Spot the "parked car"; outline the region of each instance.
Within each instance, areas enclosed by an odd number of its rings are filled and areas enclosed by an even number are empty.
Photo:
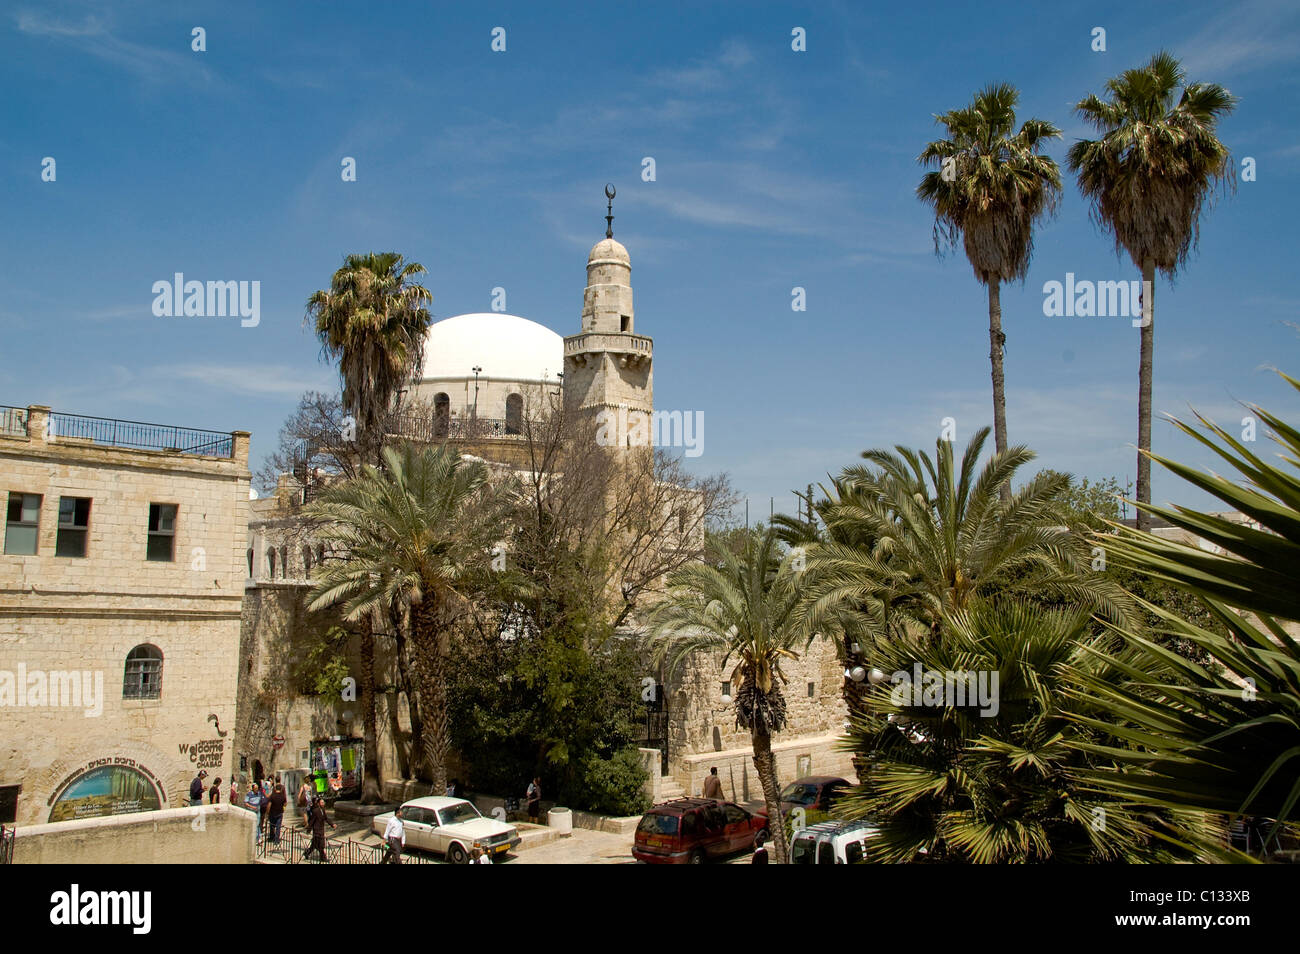
[[[802,808],[809,812],[814,811],[829,812],[835,800],[850,787],[850,783],[843,778],[830,776],[806,776],[798,779],[786,786],[781,795],[781,808],[783,815],[796,808]]]
[[[825,821],[796,831],[791,843],[790,854],[790,864],[856,864],[865,862],[866,842],[879,832],[869,821]]]
[[[472,803],[464,799],[436,796],[429,796],[410,800],[401,806],[407,848],[419,848],[444,855],[449,862],[459,864],[468,863],[471,847],[477,842],[494,859],[503,856],[519,845],[521,838],[515,826],[490,818],[483,817]],[[388,812],[373,817],[371,828],[381,837],[393,813]]]
[[[718,858],[753,849],[756,834],[767,829],[768,819],[764,812],[752,813],[732,802],[699,798],[682,798],[656,805],[642,816],[634,837],[633,856],[638,862],[662,864],[683,863],[701,864],[707,859]]]

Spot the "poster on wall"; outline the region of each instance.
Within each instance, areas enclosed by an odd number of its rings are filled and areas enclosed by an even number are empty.
[[[119,758],[94,760],[70,775],[60,786],[51,800],[50,822],[55,822],[157,810],[161,808],[165,799],[157,779],[150,770],[131,759]]]

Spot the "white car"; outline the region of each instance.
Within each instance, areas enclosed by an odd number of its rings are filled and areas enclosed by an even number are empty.
[[[474,805],[464,799],[434,796],[412,799],[401,806],[407,849],[414,847],[445,855],[449,862],[459,864],[468,862],[472,846],[477,843],[493,858],[504,855],[519,845],[521,838],[516,827],[495,819],[483,817]],[[382,837],[388,822],[393,816],[392,811],[373,817],[372,830]]]
[[[795,831],[790,850],[790,864],[855,864],[864,862],[866,842],[879,832],[869,821],[825,821]]]

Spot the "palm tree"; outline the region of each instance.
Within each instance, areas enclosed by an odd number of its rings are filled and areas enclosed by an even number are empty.
[[[1068,168],[1077,174],[1080,191],[1090,201],[1092,218],[1113,232],[1116,252],[1126,251],[1142,274],[1144,293],[1140,340],[1137,500],[1150,504],[1151,406],[1155,269],[1172,279],[1198,241],[1200,212],[1215,184],[1231,182],[1229,152],[1216,136],[1217,122],[1233,110],[1236,99],[1218,84],[1187,84],[1184,70],[1172,55],[1160,51],[1143,67],[1128,70],[1107,82],[1108,100],[1089,94],[1074,108],[1103,138],[1077,141],[1068,151]],[[1149,529],[1149,514],[1139,507],[1137,529]]]
[[[422,368],[425,334],[431,318],[424,305],[431,300],[430,292],[411,279],[427,271],[419,263],[405,263],[402,255],[391,253],[351,254],[333,276],[330,289],[317,291],[308,299],[306,315],[321,342],[323,355],[338,362],[343,383],[342,406],[356,422],[360,464],[380,464],[387,417],[404,384]],[[378,787],[377,725],[374,686],[374,621],[366,617],[359,621],[361,667],[360,678],[364,741],[363,804],[374,804],[382,800]]]
[[[787,725],[781,661],[798,657],[793,648],[800,639],[791,622],[798,597],[788,559],[782,563],[776,532],[770,531],[748,539],[740,553],[714,537],[707,542],[707,562],[685,565],[669,575],[667,594],[649,615],[650,644],[656,665],[667,662],[669,672],[675,672],[690,655],[699,652],[724,652],[723,667],[735,656],[736,666],[729,680],[740,687],[735,696],[736,724],[751,733],[755,768],[763,790],[776,864],[787,862],[787,848],[771,739]]]
[[[1045,141],[1061,137],[1058,128],[1043,120],[1029,119],[1015,132],[1018,91],[1009,84],[997,84],[978,91],[970,105],[935,117],[946,128],[949,138],[930,142],[918,157],[919,163],[941,167],[924,175],[915,194],[934,208],[936,251],[957,246],[959,237],[978,281],[987,286],[994,409],[995,447],[1000,452],[1007,450],[1003,365],[1004,335],[1001,322],[1000,283],[1025,278],[1033,250],[1033,228],[1040,219],[1055,211],[1061,191],[1060,172],[1055,161],[1039,152]]]
[[[378,463],[387,419],[404,385],[421,371],[426,332],[431,319],[426,306],[432,294],[412,278],[428,272],[420,263],[407,263],[399,253],[350,254],[334,275],[329,289],[316,291],[308,300],[306,319],[312,322],[325,356],[338,362],[343,384],[343,407],[354,417],[362,462]]]
[[[1222,831],[1222,824],[1202,813],[1134,806],[1121,796],[1092,791],[1079,774],[1095,767],[1114,769],[1106,755],[1092,756],[1075,743],[1103,738],[1100,731],[1070,720],[1062,704],[1084,674],[1105,685],[1123,675],[1091,651],[1090,615],[1079,607],[1054,609],[1015,599],[974,600],[964,609],[945,613],[941,641],[918,627],[883,646],[875,664],[895,676],[870,690],[868,711],[853,718],[849,744],[870,766],[869,778],[840,805],[848,814],[872,819],[880,834],[868,843],[869,860],[885,862],[1072,863],[1189,861]]]
[[[425,755],[435,793],[446,786],[445,756],[448,744],[446,676],[451,624],[469,608],[491,561],[490,549],[503,532],[487,466],[482,460],[462,458],[446,446],[434,448],[405,444],[383,450],[383,469],[368,465],[359,477],[331,487],[307,511],[322,527],[322,536],[346,551],[346,559],[326,561],[315,576],[309,604],[313,609],[338,604],[346,620],[363,620],[378,611],[386,618],[391,608],[407,620],[423,722]]]
[[[915,621],[938,637],[945,614],[966,610],[974,600],[1008,592],[1050,594],[1115,620],[1127,621],[1132,604],[1123,590],[1103,575],[1091,572],[1091,546],[1064,525],[1061,504],[1070,476],[1045,470],[1003,501],[1000,493],[1035,455],[1022,445],[991,455],[981,468],[979,461],[989,430],[985,427],[972,437],[958,467],[951,442],[937,440],[935,457],[903,447],[868,450],[861,456],[875,466],[847,467],[837,481],[841,492],[821,509],[828,539],[810,545],[801,586],[803,600],[797,615],[805,633],[819,630],[827,616],[849,607],[866,618],[874,632],[886,637],[893,622]]]
[[[1215,633],[1150,604],[1169,632],[1192,642],[1211,655],[1214,664],[1202,667],[1129,630],[1119,630],[1136,656],[1124,662],[1130,681],[1120,686],[1091,685],[1081,697],[1104,713],[1093,725],[1104,726],[1116,744],[1100,749],[1132,769],[1121,774],[1096,775],[1092,780],[1100,789],[1149,804],[1260,816],[1283,822],[1300,822],[1300,645],[1294,630],[1300,619],[1300,599],[1295,584],[1295,568],[1300,561],[1300,430],[1254,404],[1247,407],[1270,428],[1288,468],[1261,459],[1227,431],[1198,416],[1208,434],[1176,420],[1174,425],[1214,451],[1246,479],[1242,485],[1151,454],[1152,459],[1252,520],[1247,524],[1181,507],[1137,506],[1210,543],[1210,550],[1114,525],[1115,535],[1100,535],[1114,563],[1150,574],[1202,599],[1227,632]],[[1281,375],[1298,392],[1300,381]]]

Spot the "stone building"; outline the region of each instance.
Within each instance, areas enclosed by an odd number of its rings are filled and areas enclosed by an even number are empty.
[[[228,736],[234,726],[237,661],[250,479],[247,432],[225,433],[77,416],[32,406],[0,409],[0,488],[6,503],[5,533],[0,561],[0,819],[26,825],[185,805],[190,781],[201,768],[228,781],[233,766]]]
[[[568,413],[611,422],[610,453],[640,453],[636,431],[654,436],[653,339],[636,333],[629,253],[608,231],[589,253],[579,331],[567,337],[523,317],[493,313],[459,315],[433,323],[427,333],[425,367],[410,387],[400,430],[404,435],[452,444],[503,469],[526,464],[522,423],[526,404],[545,394],[560,396]],[[320,628],[334,623],[326,614],[308,614],[305,605],[311,567],[325,556],[283,503],[305,488],[286,475],[273,498],[255,501],[248,532],[238,725],[235,743],[244,763],[260,771],[288,773],[294,781],[319,749],[360,737],[363,727],[357,701],[296,693],[293,667]],[[737,729],[720,659],[700,656],[670,679],[647,663],[645,676],[656,684],[655,699],[646,705],[643,755],[656,799],[699,792],[705,775],[716,765],[728,795],[743,799],[760,798],[748,733]],[[852,768],[847,754],[834,750],[847,714],[841,698],[843,672],[834,649],[820,641],[786,667],[790,728],[773,742],[781,778],[788,781],[802,774],[846,774]],[[405,777],[411,730],[388,639],[377,643],[375,682],[379,696],[378,737],[380,772],[386,782]]]

